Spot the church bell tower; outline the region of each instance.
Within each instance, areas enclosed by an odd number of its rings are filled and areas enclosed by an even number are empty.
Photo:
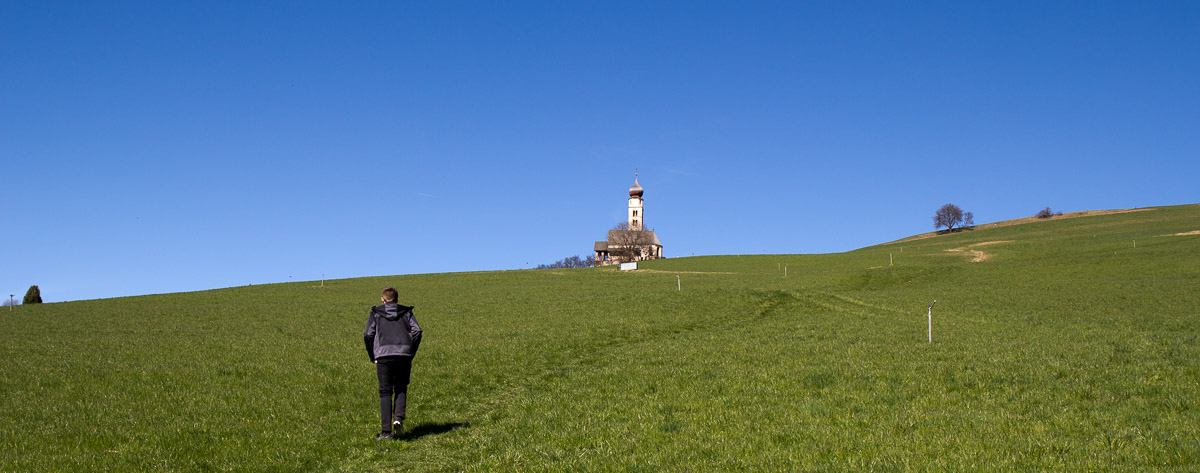
[[[635,174],[635,183],[629,190],[628,223],[630,230],[643,230],[644,226],[644,202],[642,196],[644,192],[642,187],[638,183],[636,171]]]

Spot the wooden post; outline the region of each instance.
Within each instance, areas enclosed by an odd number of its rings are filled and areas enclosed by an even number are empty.
[[[677,291],[681,291],[681,282],[680,275],[677,274]]]

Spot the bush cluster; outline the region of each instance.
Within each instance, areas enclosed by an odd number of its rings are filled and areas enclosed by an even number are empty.
[[[595,264],[595,258],[592,254],[585,258],[581,258],[578,256],[571,256],[550,264],[541,264],[536,267],[536,269],[549,269],[572,268],[576,268],[593,267]]]
[[[1050,218],[1054,216],[1061,216],[1063,212],[1056,212],[1052,211],[1050,207],[1046,207],[1037,213],[1035,215],[1036,218],[1043,219]]]

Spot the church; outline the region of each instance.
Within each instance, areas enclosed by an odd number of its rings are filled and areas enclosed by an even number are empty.
[[[638,182],[637,174],[635,172],[635,183],[629,189],[628,212],[628,220],[608,232],[607,241],[598,241],[594,243],[595,264],[599,266],[630,262],[663,258],[663,246],[653,230],[645,230],[644,198],[644,191]]]

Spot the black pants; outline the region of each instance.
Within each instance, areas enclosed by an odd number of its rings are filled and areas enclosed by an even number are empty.
[[[381,433],[391,433],[392,419],[404,420],[406,413],[407,390],[410,379],[412,357],[394,357],[390,358],[378,358],[376,364],[379,384],[381,427]]]

